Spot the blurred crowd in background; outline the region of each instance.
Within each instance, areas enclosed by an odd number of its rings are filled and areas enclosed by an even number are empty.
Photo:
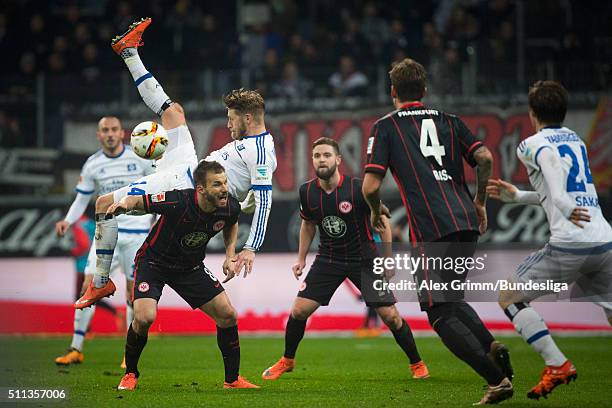
[[[612,15],[610,2],[587,1],[441,0],[437,1],[375,0],[291,0],[206,2],[186,0],[119,1],[115,0],[52,0],[48,1],[8,0],[0,4],[0,48],[2,52],[0,99],[0,140],[3,146],[22,146],[32,144],[32,138],[20,138],[20,132],[31,132],[32,121],[25,106],[41,96],[36,84],[43,72],[47,86],[54,82],[56,92],[46,92],[44,96],[47,110],[66,101],[94,101],[112,89],[103,84],[123,69],[120,59],[112,53],[109,44],[113,36],[124,31],[132,21],[144,16],[153,17],[154,28],[145,35],[144,61],[157,73],[182,71],[188,74],[211,70],[216,73],[242,71],[240,76],[217,76],[214,81],[223,90],[247,85],[259,89],[266,98],[369,97],[375,92],[371,85],[382,67],[385,74],[392,62],[411,56],[428,68],[433,89],[439,94],[458,94],[462,92],[464,67],[469,60],[477,64],[477,93],[522,93],[525,89],[516,89],[516,69],[520,47],[527,69],[541,63],[571,90],[602,91],[610,86],[612,51],[609,22]],[[524,36],[517,41],[519,23]],[[191,98],[179,93],[175,99]]]

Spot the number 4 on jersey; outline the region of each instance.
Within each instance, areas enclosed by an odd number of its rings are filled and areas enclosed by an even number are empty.
[[[423,119],[421,124],[420,143],[420,147],[422,154],[426,157],[433,156],[439,165],[442,166],[442,157],[445,156],[445,146],[440,145],[436,127],[434,121],[431,119]],[[432,144],[429,144],[430,140]]]

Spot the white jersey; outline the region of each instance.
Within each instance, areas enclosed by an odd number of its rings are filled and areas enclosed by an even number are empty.
[[[254,197],[256,205],[254,216],[251,226],[251,231],[245,247],[257,251],[263,243],[269,213],[272,201],[272,177],[277,165],[273,138],[268,131],[258,135],[245,137],[240,140],[234,140],[218,150],[212,152],[206,157],[205,161],[216,161],[224,167],[228,180],[229,193],[240,201],[244,201],[250,190],[254,190]]]
[[[522,142],[517,149],[517,155],[522,162],[526,166],[531,184],[539,196],[541,205],[544,209],[550,226],[551,235],[550,243],[599,243],[612,241],[612,228],[603,216],[600,208],[597,194],[590,171],[586,146],[578,135],[570,129],[563,127],[547,127]],[[591,218],[590,222],[583,223],[584,228],[580,228],[573,224],[552,202],[548,181],[544,177],[538,163],[538,156],[545,149],[549,149],[560,157],[562,172],[560,179],[564,183],[563,189],[576,207],[582,207],[587,208]]]
[[[134,153],[130,146],[125,145],[122,153],[114,157],[107,156],[102,149],[89,157],[82,169],[80,178],[76,188],[76,192],[86,195],[92,194],[103,195],[129,185],[134,181],[155,171],[152,161],[141,158]],[[153,220],[153,215],[139,216],[121,215],[117,217],[119,232],[148,232]]]

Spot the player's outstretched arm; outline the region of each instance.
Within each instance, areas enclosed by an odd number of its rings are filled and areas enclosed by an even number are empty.
[[[134,210],[140,212],[145,212],[144,201],[144,196],[138,195],[130,195],[123,198],[118,202],[114,203],[110,205],[106,212],[108,214],[117,215],[124,214],[130,211]]]
[[[540,201],[538,193],[534,191],[527,191],[518,189],[515,185],[500,179],[489,179],[486,191],[488,196],[497,200],[508,203],[516,203],[536,205],[540,205]]]
[[[302,220],[300,228],[299,245],[298,254],[298,258],[292,267],[293,274],[298,281],[303,272],[305,266],[306,260],[307,255],[313,240],[316,233],[316,225],[313,221]]]
[[[58,236],[64,236],[72,224],[74,224],[84,213],[90,200],[91,194],[84,194],[77,191],[77,195],[74,200],[70,207],[68,212],[64,220],[58,221],[55,226],[55,229]]]
[[[226,226],[223,230],[223,234],[224,242],[226,250],[226,258],[223,264],[223,272],[226,277],[222,283],[225,283],[231,279],[236,275],[236,258],[235,249],[237,241],[238,229],[238,224],[237,222],[230,226]],[[246,278],[246,271],[245,276]]]

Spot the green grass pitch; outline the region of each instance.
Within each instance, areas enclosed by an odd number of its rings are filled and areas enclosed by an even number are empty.
[[[124,338],[96,338],[86,343],[84,364],[66,368],[58,367],[53,363],[54,357],[62,352],[69,342],[68,338],[0,337],[0,387],[65,388],[70,396],[61,406],[88,407],[194,407],[198,406],[267,407],[361,406],[366,407],[468,407],[483,395],[483,380],[448,352],[437,337],[416,339],[422,356],[430,368],[431,378],[427,380],[411,380],[406,358],[391,337],[359,339],[353,338],[308,338],[308,332],[298,351],[296,370],[275,381],[263,381],[259,374],[280,357],[283,347],[283,338],[243,337],[241,341],[242,363],[241,374],[262,387],[258,390],[222,390],[223,372],[222,363],[215,337],[198,337],[151,336],[140,362],[141,377],[137,390],[133,392],[115,390],[123,371],[119,368]],[[510,347],[515,373],[515,396],[500,405],[507,407],[610,407],[612,396],[612,339],[608,337],[558,337],[558,344],[578,368],[578,382],[560,386],[546,400],[532,401],[526,398],[527,391],[538,379],[544,363],[519,337],[501,339]],[[57,404],[38,402],[36,406],[47,407]]]

